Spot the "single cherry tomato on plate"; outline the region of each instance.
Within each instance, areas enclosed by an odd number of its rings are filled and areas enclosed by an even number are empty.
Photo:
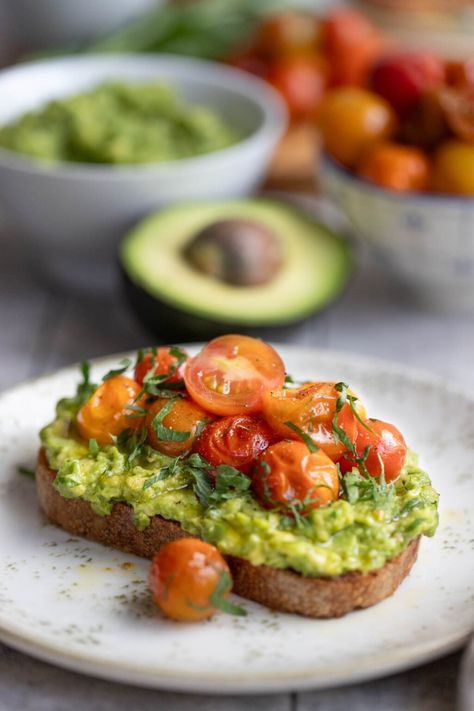
[[[451,140],[441,145],[435,154],[433,174],[433,185],[434,189],[442,192],[461,195],[474,195],[474,144],[469,144],[461,141]]]
[[[402,117],[412,110],[420,100],[424,91],[440,86],[444,82],[445,74],[443,62],[435,55],[425,52],[399,52],[382,58],[373,69],[370,81],[371,86],[376,93],[385,98]]]
[[[173,353],[173,348],[167,347],[158,347],[158,348],[146,351],[141,359],[137,363],[135,367],[135,380],[141,385],[143,385],[143,380],[151,369],[154,376],[168,376],[162,380],[168,383],[176,382],[182,379],[186,359],[188,356],[183,352],[181,357]]]
[[[176,398],[155,400],[148,410],[146,421],[149,442],[154,449],[168,456],[173,457],[179,456],[190,449],[200,428],[212,420],[212,416],[189,398],[177,397]]]
[[[358,164],[357,173],[362,177],[380,186],[398,191],[426,191],[429,186],[431,171],[431,166],[427,155],[419,148],[388,142],[381,142],[370,148]]]
[[[319,24],[315,16],[307,13],[288,10],[283,12],[270,15],[260,26],[257,33],[256,43],[260,51],[270,57],[281,57],[285,55],[314,51],[317,47],[319,42]]]
[[[335,462],[346,450],[344,443],[336,438],[333,429],[333,422],[340,393],[336,389],[334,383],[308,383],[297,389],[283,389],[266,392],[263,401],[263,415],[273,431],[283,438],[300,439],[298,432],[290,428],[286,423],[290,422],[307,436]],[[337,416],[336,425],[343,430],[351,441],[355,440],[357,429],[357,420],[349,404],[345,403]]]
[[[142,418],[136,417],[130,406],[134,405],[141,390],[140,385],[135,381],[123,375],[117,375],[106,380],[99,386],[90,398],[80,409],[77,416],[76,424],[79,434],[85,439],[95,439],[99,445],[111,444],[114,437],[127,429],[137,430],[142,424]]]
[[[363,457],[365,450],[369,446],[368,455],[364,462],[365,468],[370,476],[380,477],[383,470],[385,482],[391,482],[398,477],[405,463],[407,452],[407,446],[403,436],[394,425],[375,419],[367,419],[367,427],[358,422],[357,436],[355,446],[357,458]],[[355,467],[365,473],[363,467],[353,461],[349,455],[344,455],[339,462],[342,474],[350,471]]]
[[[330,155],[347,167],[351,167],[355,165],[365,151],[374,143],[382,140],[391,138],[395,131],[397,124],[395,113],[388,103],[382,98],[368,91],[361,89],[348,87],[330,90],[326,95],[322,102],[318,112],[317,119],[326,149]]]
[[[211,617],[218,609],[232,607],[226,599],[232,587],[232,580],[229,568],[221,554],[214,546],[194,538],[181,538],[161,547],[158,553],[154,556],[149,573],[149,586],[156,604],[166,616],[176,621],[185,622],[199,621]],[[238,607],[233,610],[238,610],[243,613]]]
[[[212,340],[195,356],[187,361],[184,375],[185,385],[190,395],[201,407],[215,414],[224,415],[250,414],[261,410],[264,392],[283,386],[285,378],[285,369],[281,358],[271,346],[258,339],[240,335],[225,335]]]
[[[269,509],[290,505],[303,515],[311,509],[317,508],[337,499],[339,495],[339,478],[336,465],[321,449],[312,453],[304,442],[284,440],[268,447],[257,462],[252,479],[252,487],[262,505]]]
[[[223,464],[231,466],[246,474],[250,472],[256,460],[263,451],[275,440],[275,436],[266,422],[258,417],[246,415],[238,415],[217,420],[204,428],[193,449],[211,464],[217,466]]]
[[[320,104],[328,84],[329,68],[325,60],[317,55],[296,55],[288,57],[284,57],[273,62],[268,74],[267,79],[281,94],[285,100],[290,111],[291,116],[295,119],[301,119],[314,117],[316,110]]]
[[[360,86],[365,86],[372,67],[379,58],[385,47],[385,41],[373,25],[360,12],[342,9],[331,13],[321,22],[321,44],[323,52],[330,62],[331,69],[332,83],[337,86],[347,85]]]

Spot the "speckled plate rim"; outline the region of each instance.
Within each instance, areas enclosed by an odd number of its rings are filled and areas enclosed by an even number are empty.
[[[208,674],[191,674],[184,669],[179,675],[138,664],[134,667],[116,662],[107,662],[88,651],[83,654],[72,651],[60,643],[43,644],[33,633],[18,633],[15,626],[3,621],[0,625],[0,640],[11,647],[44,661],[74,671],[117,682],[181,692],[194,692],[210,694],[246,694],[279,692],[332,687],[360,682],[396,673],[436,659],[464,646],[474,630],[474,624],[471,628],[461,627],[451,634],[405,648],[393,650],[374,658],[360,659],[356,669],[353,663],[338,667],[333,673],[318,678],[317,668],[303,669],[299,675],[293,672],[284,677],[261,673],[252,678],[244,674],[228,676],[216,673]],[[303,347],[273,343],[284,359],[286,353],[306,357],[334,358],[335,363],[349,360],[362,369],[382,369],[388,374],[412,380],[420,384],[440,389],[461,398],[467,403],[474,403],[474,398],[470,397],[459,387],[447,385],[444,379],[428,372],[385,359],[369,357],[349,352]],[[13,388],[0,393],[0,403],[4,398],[21,394],[22,390],[33,384],[46,383],[51,379],[77,372],[78,364],[74,363],[61,369],[36,377],[28,379]],[[123,352],[90,360],[91,366],[106,369],[112,363],[133,353]],[[201,347],[201,343],[180,344],[191,352]]]

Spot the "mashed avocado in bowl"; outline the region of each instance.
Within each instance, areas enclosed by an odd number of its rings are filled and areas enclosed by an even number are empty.
[[[18,153],[47,162],[64,162],[119,165],[157,163],[189,158],[210,153],[231,146],[244,137],[236,127],[230,125],[213,109],[186,102],[176,89],[165,83],[134,83],[107,81],[83,93],[50,102],[38,109],[28,113],[0,128],[0,147]]]

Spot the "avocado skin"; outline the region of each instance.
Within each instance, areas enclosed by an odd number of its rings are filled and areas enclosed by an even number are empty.
[[[221,322],[201,317],[176,308],[154,297],[132,281],[122,266],[120,267],[122,286],[126,299],[132,310],[144,327],[154,336],[162,340],[206,340],[232,332],[236,332],[252,336],[271,339],[277,336],[282,340],[289,338],[293,335],[299,327],[310,319],[310,315],[270,327],[258,326],[246,326],[241,323]]]

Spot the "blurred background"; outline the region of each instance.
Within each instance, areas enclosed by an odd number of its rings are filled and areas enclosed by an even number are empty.
[[[71,362],[147,345],[209,338],[223,332],[249,332],[279,341],[386,358],[430,371],[468,391],[474,387],[474,6],[468,0],[301,0],[79,0],[0,0],[0,388]],[[453,708],[459,654],[417,673],[418,687],[408,673],[396,679],[393,708],[419,708],[429,689],[431,709]],[[374,684],[373,707],[380,701]]]

